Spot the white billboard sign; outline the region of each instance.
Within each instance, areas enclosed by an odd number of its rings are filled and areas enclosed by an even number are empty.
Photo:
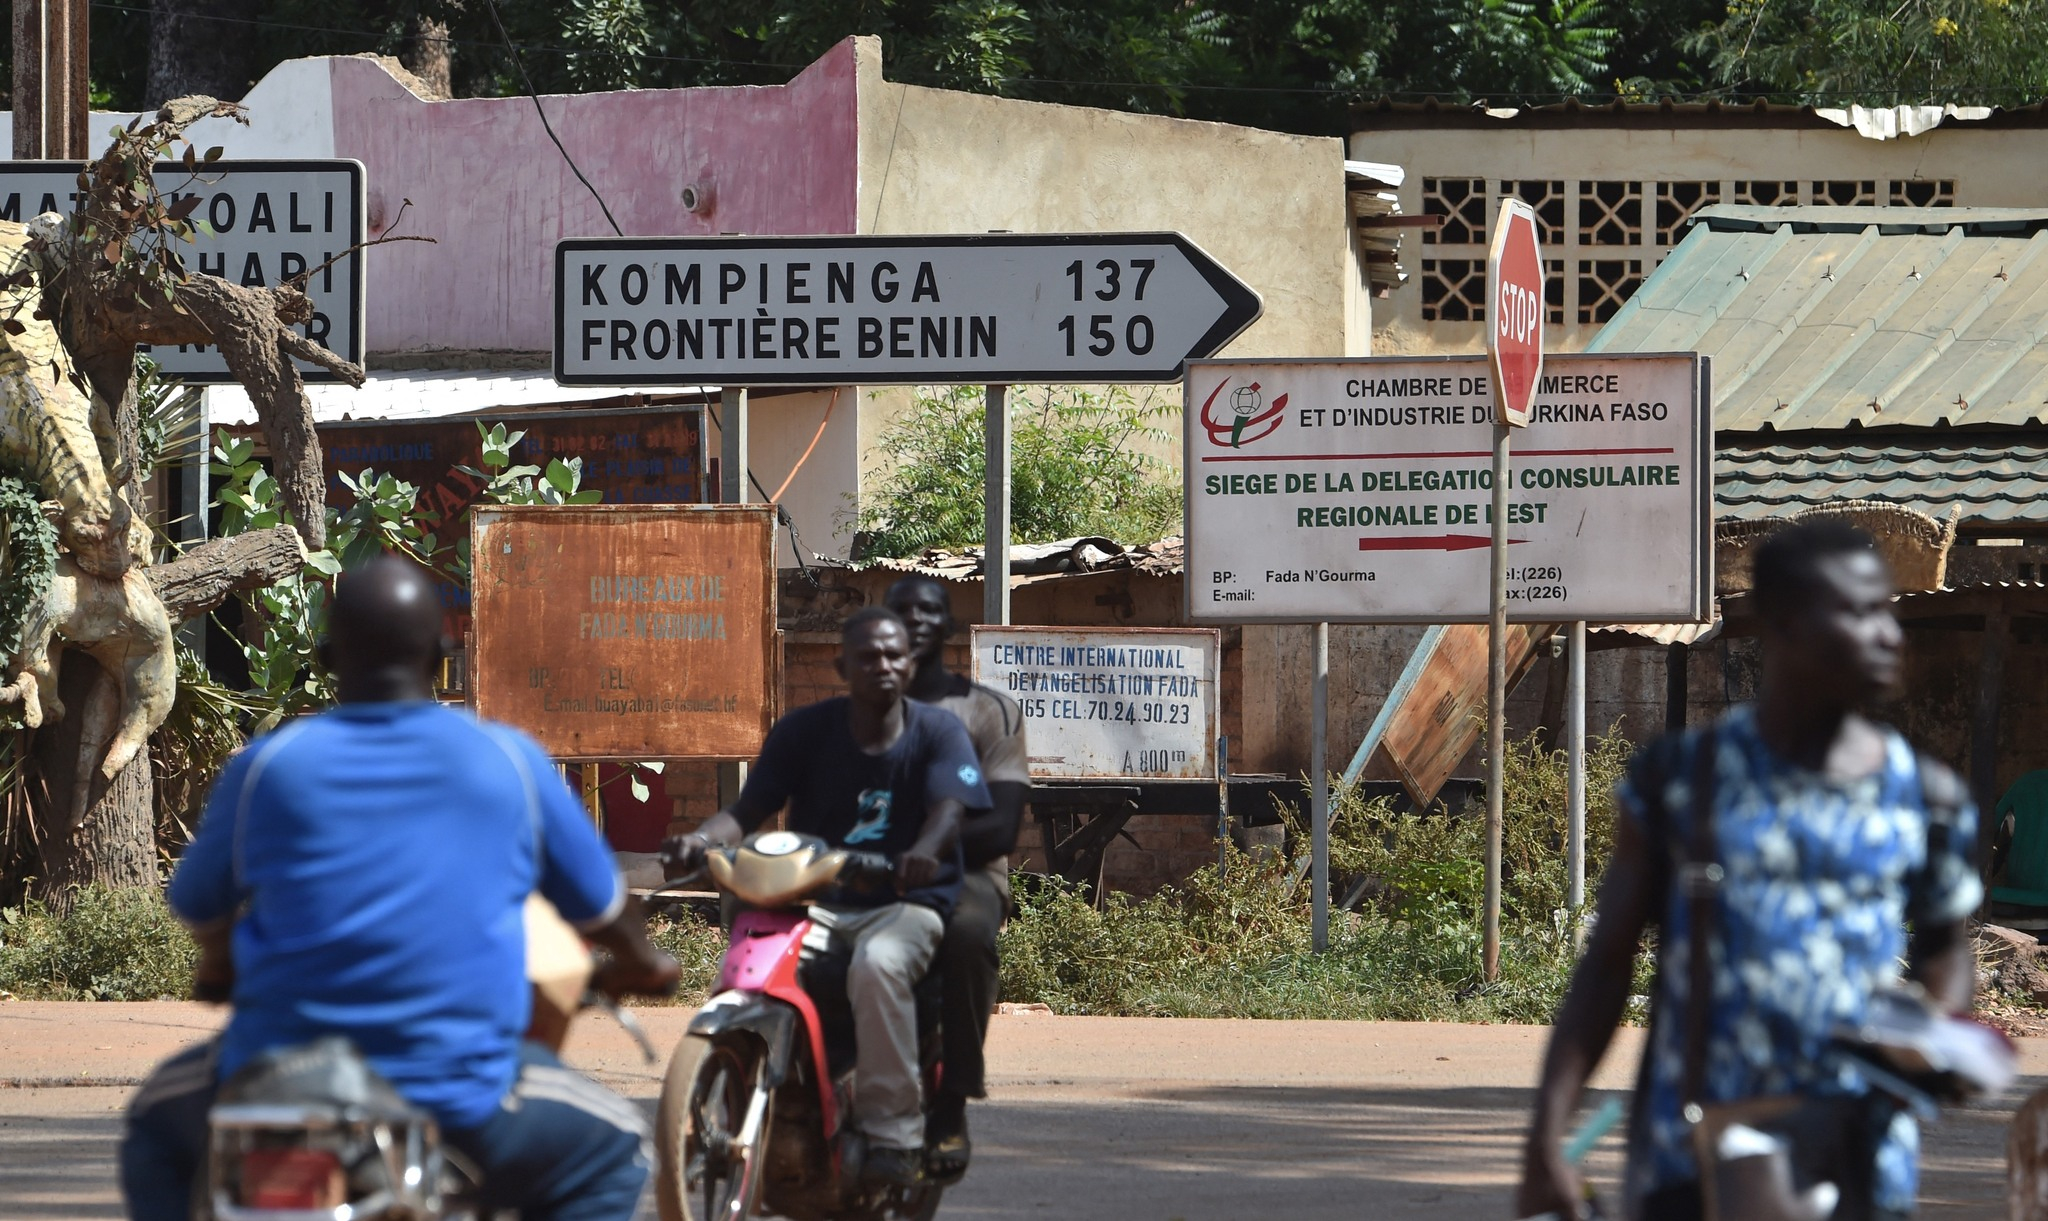
[[[1259,296],[1178,233],[578,239],[558,243],[555,264],[555,376],[563,385],[755,385],[1173,381],[1189,358],[1213,354],[1260,315]]]
[[[1214,629],[1071,629],[977,626],[972,629],[973,679],[1014,697],[1025,715],[1031,773],[1038,778],[1214,780],[1220,633]]]
[[[315,313],[295,330],[357,364],[363,362],[364,334],[363,258],[360,252],[323,268],[322,264],[365,240],[364,168],[354,160],[249,160],[203,162],[195,171],[178,162],[160,162],[155,169],[157,188],[174,201],[195,194],[202,199],[190,217],[201,227],[191,243],[178,249],[188,270],[217,276],[247,286],[273,286],[299,273],[317,269],[306,286]],[[0,220],[24,222],[46,211],[69,215],[76,207],[82,161],[13,161],[0,163]],[[216,347],[197,346],[140,348],[170,376],[189,383],[230,383],[234,381]],[[300,360],[296,362],[303,380],[334,381],[336,375]]]
[[[1185,384],[1186,586],[1190,620],[1219,622],[1484,622],[1488,619],[1492,394],[1486,357],[1192,362]],[[1551,355],[1545,364],[1528,427],[1515,437],[1508,514],[1508,617],[1517,622],[1701,622],[1711,616],[1711,413],[1706,361],[1697,355]]]

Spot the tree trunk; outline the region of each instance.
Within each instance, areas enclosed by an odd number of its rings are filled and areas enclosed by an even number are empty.
[[[235,100],[244,96],[253,82],[256,0],[153,0],[145,94],[147,107],[155,108],[172,99],[194,94]]]
[[[69,911],[76,888],[95,884],[113,888],[155,887],[159,881],[156,848],[152,774],[148,751],[143,751],[110,782],[95,787],[83,821],[75,828],[67,825],[72,787],[97,780],[96,769],[80,765],[79,740],[85,705],[91,698],[116,698],[114,683],[90,655],[72,648],[63,653],[58,689],[68,708],[65,720],[36,732],[33,750],[36,766],[46,783],[41,822],[49,833],[43,844],[39,895],[60,915]]]
[[[233,592],[272,584],[301,570],[307,554],[296,533],[289,527],[281,526],[265,531],[255,531],[202,543],[170,563],[150,567],[145,572],[174,625],[206,613],[221,605]]]

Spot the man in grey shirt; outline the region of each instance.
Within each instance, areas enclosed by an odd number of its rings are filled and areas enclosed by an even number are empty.
[[[928,1171],[942,1181],[954,1181],[965,1173],[970,1152],[965,1116],[967,1099],[985,1096],[983,1045],[998,989],[998,934],[1010,906],[1008,853],[1015,847],[1030,782],[1023,716],[1014,699],[947,669],[944,646],[955,625],[945,587],[931,578],[912,576],[893,583],[884,601],[908,626],[914,670],[907,692],[910,698],[949,711],[962,722],[977,753],[993,805],[987,810],[968,810],[961,831],[965,878],[938,957],[944,972],[944,1069],[940,1094],[930,1114],[927,1133]]]

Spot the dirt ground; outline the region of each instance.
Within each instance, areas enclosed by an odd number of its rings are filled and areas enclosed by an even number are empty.
[[[990,1039],[991,1098],[971,1112],[977,1160],[967,1181],[948,1195],[942,1216],[983,1221],[1048,1218],[1114,1221],[1319,1221],[1323,1220],[1504,1217],[1528,1100],[1547,1030],[1532,1027],[1391,1023],[1275,1022],[1086,1018],[1022,1014],[997,1017]],[[157,1059],[216,1028],[219,1012],[188,1004],[44,1004],[0,1003],[0,1219],[119,1217],[112,1158],[125,1093]],[[2048,1038],[2022,1041],[2027,1080],[1999,1104],[1956,1111],[1928,1131],[1923,1216],[1949,1221],[2002,1219],[2005,1120],[2021,1097],[2048,1084]],[[624,1034],[601,1017],[580,1025],[568,1057],[618,1091],[650,1107],[659,1086],[659,1065],[644,1065]],[[1594,1084],[1600,1092],[1626,1089],[1639,1043],[1626,1031]],[[672,1046],[689,1013],[673,1008],[638,1011],[659,1047]],[[1592,1155],[1593,1174],[1610,1192],[1619,1167],[1618,1137],[1611,1134]]]

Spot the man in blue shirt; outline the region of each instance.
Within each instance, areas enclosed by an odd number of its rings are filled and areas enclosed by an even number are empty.
[[[235,1012],[221,1037],[164,1063],[131,1100],[120,1165],[131,1217],[144,1221],[186,1218],[191,1180],[203,1162],[207,1112],[217,1084],[263,1053],[330,1035],[345,1035],[408,1100],[436,1116],[446,1140],[483,1170],[487,1205],[553,1221],[622,1221],[632,1215],[648,1174],[645,1125],[634,1108],[521,1039],[531,1017],[522,908],[535,890],[614,957],[598,984],[611,992],[667,993],[676,986],[677,964],[649,943],[609,853],[539,747],[519,732],[438,705],[430,681],[444,649],[436,590],[417,567],[388,555],[347,573],[338,581],[323,660],[337,678],[338,708],[295,721],[249,745],[226,768],[168,890],[171,907],[202,944],[201,995],[231,995]]]
[[[972,744],[961,722],[950,713],[905,699],[912,663],[908,632],[895,612],[872,606],[851,616],[842,629],[842,652],[837,664],[850,694],[790,712],[773,727],[738,799],[696,833],[664,846],[675,872],[694,870],[708,846],[733,843],[788,807],[787,829],[841,846],[886,855],[896,862],[896,894],[841,890],[828,895],[810,912],[820,942],[806,947],[851,955],[847,988],[854,1011],[856,1046],[854,1121],[871,1146],[862,1172],[872,1180],[903,1185],[916,1183],[922,1166],[924,1133],[914,989],[932,962],[963,881],[959,831],[965,809],[985,809],[991,803]]]
[[[1898,681],[1902,635],[1891,609],[1891,579],[1868,534],[1839,523],[1781,529],[1758,549],[1751,600],[1765,644],[1759,696],[1708,728],[1666,737],[1639,754],[1617,792],[1617,828],[1591,937],[1556,1020],[1528,1140],[1516,1215],[1580,1216],[1581,1181],[1559,1152],[1564,1126],[1626,1007],[1639,940],[1648,925],[1659,926],[1657,986],[1629,1141],[1626,1216],[1651,1221],[1697,1221],[1706,1205],[1693,1128],[1723,1105],[1759,1099],[1815,1099],[1834,1123],[1809,1122],[1799,1136],[1813,1147],[1834,1141],[1843,1221],[1897,1221],[1915,1210],[1918,1132],[1911,1114],[1878,1094],[1864,1072],[1826,1051],[1833,1031],[1860,1021],[1874,993],[1905,975],[1949,1011],[1968,1011],[1975,979],[1965,922],[1984,894],[1974,864],[1975,812],[1955,775],[1862,713]]]

